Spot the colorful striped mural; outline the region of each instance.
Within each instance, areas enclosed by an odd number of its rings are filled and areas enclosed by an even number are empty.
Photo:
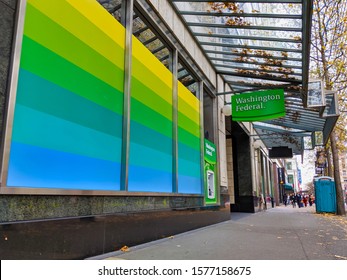
[[[70,0],[66,1],[56,0],[45,1],[39,0],[27,0],[22,48],[12,136],[7,185],[10,186],[25,187],[92,190],[120,190],[120,173],[124,66],[124,44],[125,30],[114,18],[95,1]]]
[[[200,104],[198,99],[180,82],[178,82],[178,193],[196,193],[198,194],[202,192],[201,175],[201,157],[200,134]]]
[[[131,92],[130,157],[129,170],[129,191],[143,191],[172,192],[172,160],[173,147],[172,132],[172,91],[173,75],[138,39],[133,36],[133,46]]]
[[[120,190],[124,90],[125,28],[115,19],[95,0],[29,0],[27,1],[12,133],[7,181],[7,187],[63,189],[70,190]],[[173,86],[173,75],[140,41],[133,36],[130,112],[130,132],[128,178],[128,192],[160,192],[171,193],[173,189]],[[178,193],[202,194],[201,176],[200,119],[199,100],[179,82],[178,85]]]

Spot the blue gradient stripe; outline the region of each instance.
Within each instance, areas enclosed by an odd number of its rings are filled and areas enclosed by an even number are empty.
[[[201,181],[200,177],[196,177],[186,176],[180,174],[179,176],[178,174],[178,183],[179,181],[178,189],[178,193],[193,194],[202,194]]]
[[[172,173],[146,167],[130,165],[129,168],[129,181],[128,190],[131,191],[156,192],[172,192]]]
[[[178,161],[178,170],[179,174],[194,177],[200,177],[201,173],[200,167],[201,169],[200,162],[193,162],[185,160],[181,158],[179,158]]]
[[[131,143],[130,152],[130,161],[131,165],[138,166],[147,167],[159,170],[159,171],[172,172],[172,155],[169,153],[162,152],[158,150],[150,148],[140,144]]]
[[[120,190],[120,172],[120,164],[116,162],[101,160],[78,155],[71,154],[18,143],[12,141],[11,150],[11,158],[9,164],[9,174],[7,184],[9,186],[21,187],[65,189],[88,190]]]

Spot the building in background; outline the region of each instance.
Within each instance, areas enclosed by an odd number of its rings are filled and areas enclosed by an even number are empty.
[[[339,159],[341,180],[342,188],[344,192],[345,198],[346,203],[347,201],[347,154],[345,153],[343,153],[339,155]]]
[[[299,171],[296,157],[291,158],[293,159],[285,159],[285,163],[287,176],[287,183],[293,186],[294,193],[295,192],[300,192],[302,191],[302,187],[300,183],[299,176]]]

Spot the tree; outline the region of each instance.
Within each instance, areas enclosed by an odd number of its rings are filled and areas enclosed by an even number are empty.
[[[347,1],[343,0],[314,0],[313,7],[313,13],[311,55],[311,75],[319,78],[323,80],[327,90],[332,90],[337,91],[340,110],[344,113],[347,99],[347,48],[346,44],[347,40]],[[327,148],[331,149],[332,161],[333,162],[329,164],[333,166],[336,189],[337,207],[337,215],[345,215],[344,198],[340,176],[339,165],[339,156],[338,151],[345,151],[346,135],[345,129],[346,125],[346,115],[342,113],[335,126],[329,138],[330,144]]]

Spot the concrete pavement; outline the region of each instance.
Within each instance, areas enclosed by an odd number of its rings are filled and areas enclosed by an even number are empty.
[[[88,259],[110,260],[114,259],[139,260],[248,260],[347,260],[347,217],[343,217],[329,214],[317,214],[314,207],[299,208],[281,206],[253,214],[243,213],[231,213],[231,219],[224,222],[137,246],[131,247],[126,252],[116,251]]]

